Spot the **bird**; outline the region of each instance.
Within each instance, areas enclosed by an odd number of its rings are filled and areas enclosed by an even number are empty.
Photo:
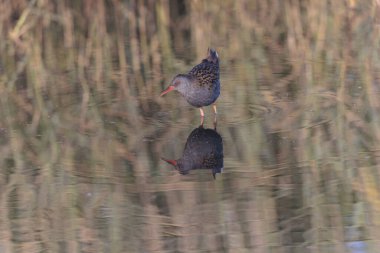
[[[201,119],[201,125],[203,125],[204,119],[204,112],[202,107],[213,104],[213,109],[215,114],[214,121],[216,127],[216,123],[217,109],[215,103],[220,94],[220,81],[219,58],[218,54],[215,49],[208,48],[207,55],[199,64],[195,66],[186,74],[178,74],[172,79],[171,84],[159,95],[162,96],[173,90],[178,91],[186,100],[189,104],[200,109]]]
[[[172,165],[179,173],[184,175],[189,173],[190,170],[201,169],[210,169],[215,180],[215,175],[222,172],[223,170],[224,157],[223,152],[223,141],[221,136],[216,130],[212,129],[205,129],[201,124],[199,127],[194,129],[190,134],[187,139],[183,153],[182,157],[176,160],[172,160],[161,157],[162,160]]]

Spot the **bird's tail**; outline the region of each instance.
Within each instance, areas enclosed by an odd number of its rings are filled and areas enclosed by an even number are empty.
[[[219,61],[219,57],[218,54],[215,49],[209,48],[208,49],[207,60],[213,62],[213,63],[217,63]]]

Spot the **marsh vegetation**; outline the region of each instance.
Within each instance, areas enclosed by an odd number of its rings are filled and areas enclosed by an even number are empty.
[[[335,0],[167,1],[137,0],[81,1],[5,0],[0,3],[0,252],[304,252],[375,252],[379,248],[380,218],[380,98],[380,13],[379,0]],[[188,135],[199,123],[199,112],[175,95],[160,99],[159,95],[176,73],[184,73],[204,57],[209,46],[217,48],[221,61],[221,95],[218,101],[218,131],[224,142],[224,172],[214,180],[209,172],[193,171],[187,176],[178,174],[159,157],[180,157]],[[206,108],[205,127],[212,127],[211,108]]]

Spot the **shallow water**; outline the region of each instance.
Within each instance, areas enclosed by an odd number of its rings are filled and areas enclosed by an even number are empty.
[[[2,33],[7,39],[0,43],[0,100],[1,106],[0,129],[0,159],[2,166],[0,177],[0,252],[306,252],[377,252],[380,219],[379,170],[380,131],[379,110],[379,36],[377,11],[379,7],[376,2],[312,1],[308,3],[293,1],[157,1],[117,3],[75,4],[42,3],[18,1],[4,16]],[[199,110],[188,105],[178,93],[172,92],[163,97],[158,96],[177,73],[185,73],[204,58],[209,46],[217,48],[221,64],[221,95],[217,102],[218,112],[216,130],[223,140],[223,172],[213,177],[211,170],[192,170],[184,176],[160,158],[175,159],[182,157],[189,134],[200,124]],[[212,107],[206,107],[204,128],[214,129]]]

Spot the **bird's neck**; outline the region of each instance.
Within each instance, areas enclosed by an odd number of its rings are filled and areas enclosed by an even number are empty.
[[[176,78],[180,79],[181,84],[177,87],[177,90],[182,93],[186,92],[189,88],[191,86],[192,78],[190,75],[181,75]]]

